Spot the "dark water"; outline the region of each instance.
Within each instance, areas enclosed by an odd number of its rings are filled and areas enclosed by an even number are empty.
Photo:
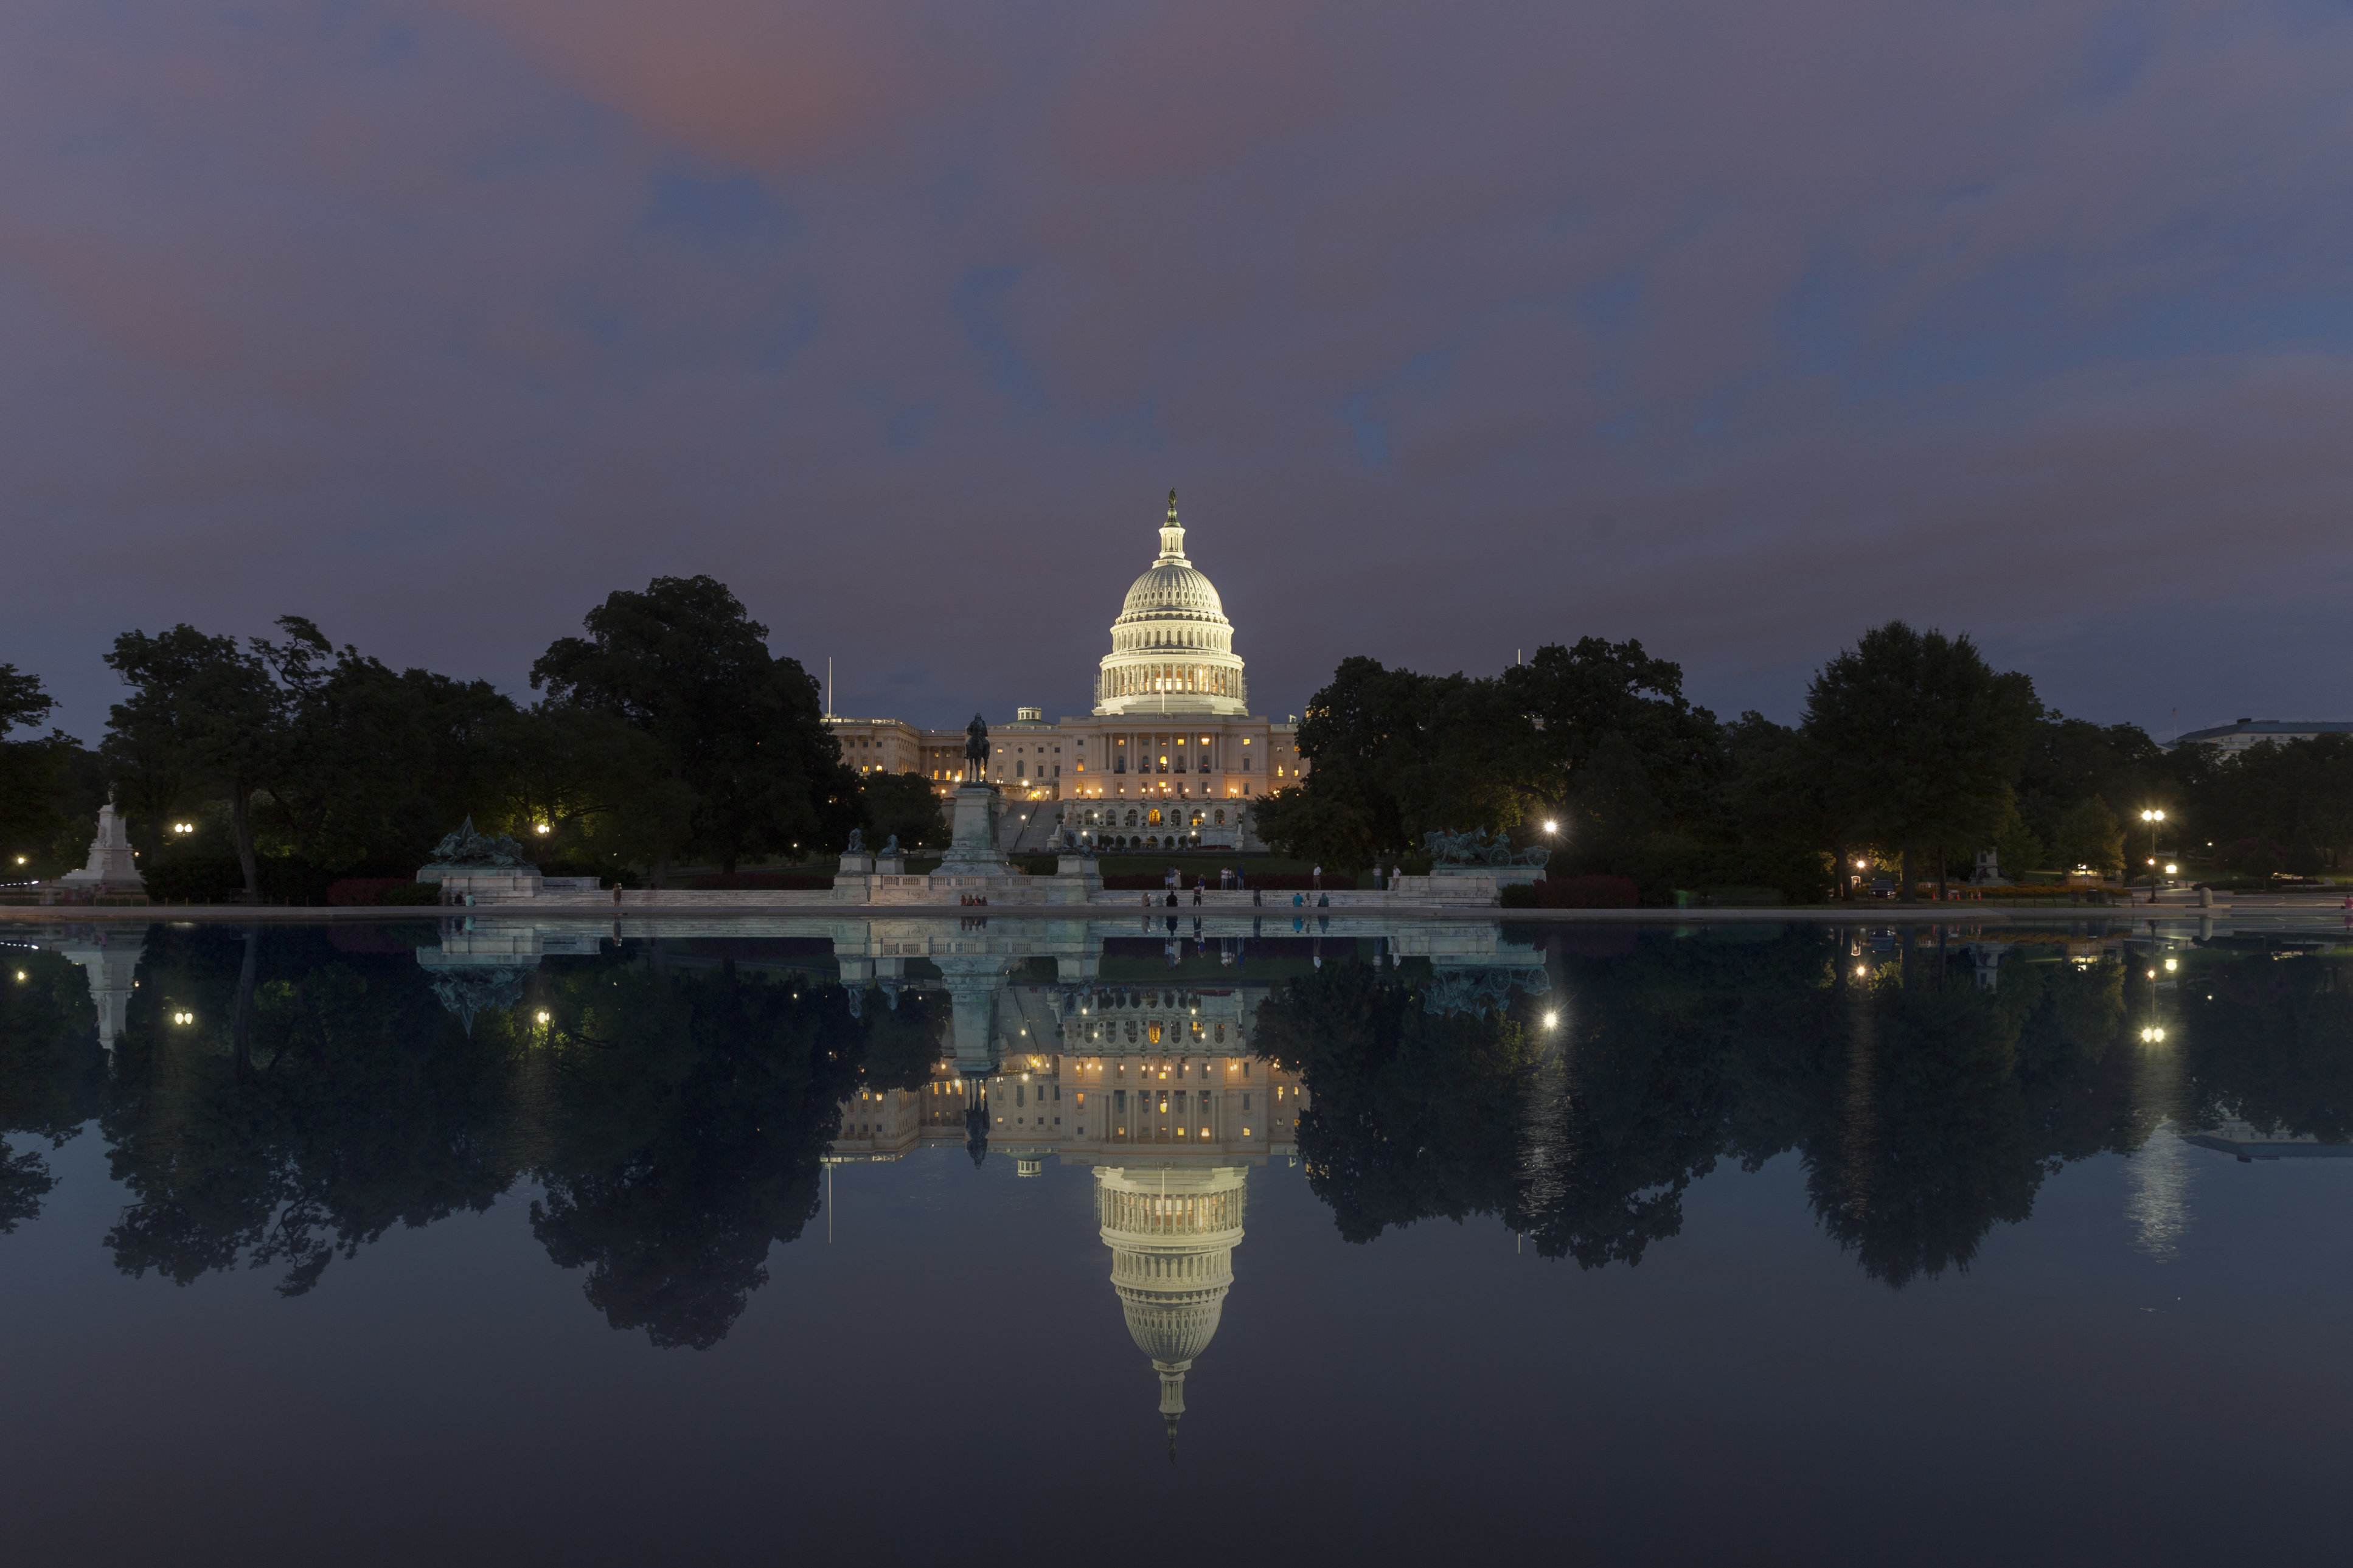
[[[2341,1552],[2353,1299],[2353,950],[2267,933],[1303,927],[1283,921],[1176,931],[1131,922],[771,922],[739,939],[523,926],[9,931],[0,980],[1,1540],[17,1562],[1442,1561],[1493,1549],[1603,1561],[2181,1562]]]

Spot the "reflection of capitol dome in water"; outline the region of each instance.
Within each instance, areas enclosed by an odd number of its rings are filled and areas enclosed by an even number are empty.
[[[1232,653],[1233,631],[1215,586],[1187,559],[1172,489],[1158,558],[1130,586],[1120,616],[1111,627],[1113,647],[1100,662],[1096,714],[1184,712],[1244,715],[1248,712],[1242,660]]]
[[[1160,1375],[1162,1412],[1173,1460],[1186,1373],[1217,1331],[1225,1296],[1232,1284],[1231,1250],[1242,1238],[1245,1171],[1238,1167],[1178,1169],[1097,1168],[1097,1197],[1103,1240],[1113,1252],[1112,1280],[1132,1337]]]

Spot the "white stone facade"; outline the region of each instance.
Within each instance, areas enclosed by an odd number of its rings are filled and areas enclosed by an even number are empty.
[[[992,726],[987,778],[1013,803],[1061,802],[1060,811],[1027,811],[1008,848],[1045,848],[1054,828],[1082,833],[1102,847],[1159,849],[1198,835],[1204,845],[1243,846],[1249,800],[1294,782],[1304,773],[1294,723],[1250,714],[1244,669],[1215,586],[1187,558],[1172,491],[1156,560],[1133,584],[1110,630],[1113,647],[1099,663],[1093,712],[1048,721],[1039,708],[1022,708],[1011,722]],[[846,762],[862,773],[919,772],[947,797],[964,774],[964,730],[923,729],[896,719],[829,718]]]

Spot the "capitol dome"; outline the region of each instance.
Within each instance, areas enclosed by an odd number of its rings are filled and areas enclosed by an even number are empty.
[[[1114,1257],[1112,1278],[1132,1340],[1150,1361],[1162,1386],[1159,1408],[1173,1459],[1186,1374],[1216,1333],[1233,1279],[1231,1252],[1242,1238],[1245,1171],[1238,1167],[1158,1169],[1100,1168],[1095,1172],[1101,1237]]]
[[[1100,715],[1177,713],[1248,714],[1242,660],[1232,653],[1233,630],[1214,584],[1188,561],[1172,489],[1157,558],[1129,587],[1120,617],[1112,625],[1113,651],[1101,660],[1094,712]]]

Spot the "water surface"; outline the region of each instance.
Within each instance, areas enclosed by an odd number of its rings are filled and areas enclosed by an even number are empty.
[[[1554,928],[1293,921],[789,921],[632,928],[471,921],[322,928],[16,928],[0,988],[1,1406],[11,1555],[115,1563],[190,1552],[246,1562],[917,1561],[1430,1560],[1497,1548],[1649,1562],[1758,1553],[1841,1562],[2169,1560],[2335,1547],[2345,1438],[2353,1084],[2353,958],[2337,933],[2110,929]]]

